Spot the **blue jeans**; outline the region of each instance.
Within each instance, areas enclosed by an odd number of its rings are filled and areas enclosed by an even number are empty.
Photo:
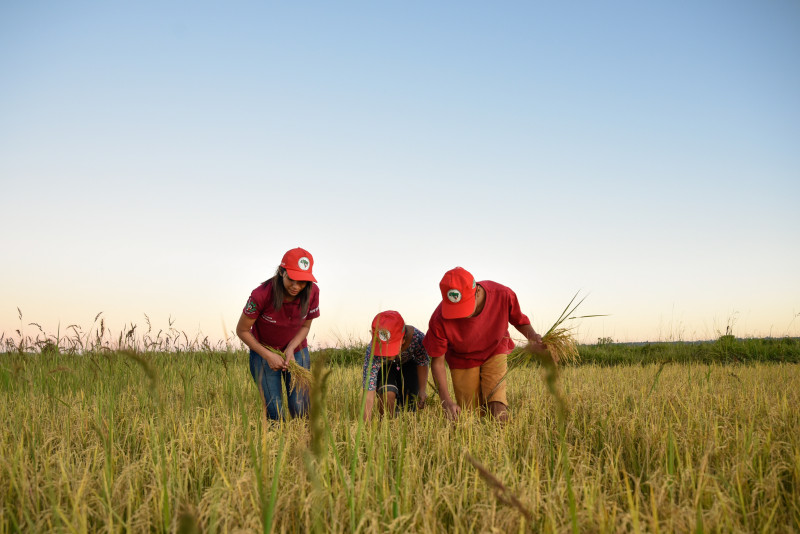
[[[288,409],[292,418],[305,416],[308,412],[309,402],[309,396],[307,391],[301,392],[296,389],[290,392],[289,385],[291,376],[288,371],[276,371],[270,368],[266,360],[251,349],[250,354],[250,371],[253,378],[263,396],[269,418],[275,420],[283,420],[282,382],[286,385],[288,402]],[[296,362],[306,369],[310,369],[310,357],[308,348],[303,348],[294,353],[294,357]]]

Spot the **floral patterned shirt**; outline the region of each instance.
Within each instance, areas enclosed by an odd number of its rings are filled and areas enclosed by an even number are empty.
[[[412,326],[413,331],[411,343],[407,349],[401,352],[399,356],[399,364],[404,364],[412,360],[416,362],[418,366],[430,366],[430,358],[422,343],[424,337],[424,333]],[[385,363],[397,363],[398,358],[386,358],[377,356],[373,358],[371,369],[369,369],[369,380],[367,388],[368,391],[375,391],[377,384],[377,379],[381,366]],[[367,345],[362,376],[362,385],[366,385],[371,351],[371,346]]]

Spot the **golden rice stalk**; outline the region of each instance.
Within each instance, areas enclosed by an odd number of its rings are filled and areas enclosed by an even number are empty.
[[[310,370],[303,367],[296,362],[294,358],[288,358],[285,353],[268,345],[262,343],[262,345],[270,351],[280,355],[287,363],[287,370],[290,374],[290,379],[289,390],[292,391],[296,389],[302,392],[308,392],[313,382],[312,374]]]
[[[605,316],[603,315],[594,315],[574,316],[572,315],[585,299],[585,296],[573,306],[573,303],[578,295],[577,291],[557,320],[542,337],[542,341],[546,346],[553,363],[578,363],[580,356],[577,347],[577,342],[572,333],[575,327],[563,327],[562,324],[568,320]],[[533,352],[527,344],[524,351],[530,354]]]
[[[479,462],[468,452],[464,451],[466,458],[476,469],[481,477],[493,491],[498,501],[505,505],[514,507],[522,514],[529,523],[533,522],[534,518],[532,513],[525,507],[517,496],[499,479],[486,467]]]

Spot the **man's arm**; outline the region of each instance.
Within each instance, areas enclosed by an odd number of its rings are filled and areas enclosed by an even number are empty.
[[[461,408],[452,400],[447,383],[447,377],[444,357],[431,357],[431,372],[439,392],[442,406],[448,418],[453,420],[457,418]]]

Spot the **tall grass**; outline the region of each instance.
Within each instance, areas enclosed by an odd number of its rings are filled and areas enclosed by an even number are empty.
[[[7,352],[30,353],[34,352],[80,354],[105,351],[122,350],[157,353],[172,352],[230,352],[231,350],[244,349],[244,344],[239,341],[234,332],[226,332],[224,340],[213,341],[199,333],[191,335],[175,327],[175,320],[170,317],[168,321],[168,328],[154,332],[149,316],[143,313],[146,329],[132,322],[124,324],[118,332],[114,332],[106,325],[103,312],[99,312],[88,330],[74,324],[69,325],[62,331],[60,324],[55,335],[46,333],[37,322],[24,322],[22,311],[17,308],[21,327],[16,329],[13,335],[0,334],[0,353]]]
[[[652,364],[610,367],[591,364],[561,369],[557,385],[566,407],[562,417],[538,367],[521,368],[508,377],[510,419],[504,426],[470,412],[451,424],[437,407],[363,423],[360,366],[317,366],[312,411],[309,419],[267,422],[243,352],[162,353],[112,350],[84,354],[12,352],[0,355],[0,416],[5,425],[0,437],[0,532],[186,531],[359,532],[443,531],[478,532],[562,531],[601,532],[638,531],[797,531],[800,527],[800,378],[796,364]],[[503,488],[487,483],[487,473]]]

